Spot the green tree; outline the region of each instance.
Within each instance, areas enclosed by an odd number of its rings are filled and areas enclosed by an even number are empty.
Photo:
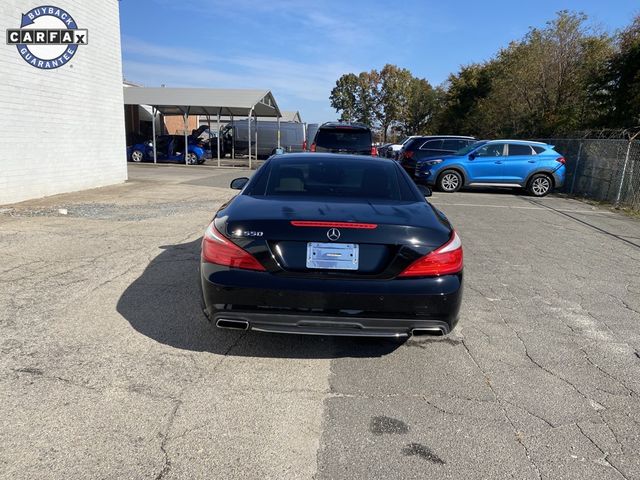
[[[379,102],[377,90],[380,79],[379,73],[375,69],[368,72],[362,72],[357,76],[356,97],[356,111],[355,120],[374,128],[379,114]]]
[[[595,126],[612,128],[631,127],[640,125],[640,15],[637,15],[629,26],[617,35],[615,52],[609,58],[604,71],[590,87],[595,109],[601,114],[594,122]]]
[[[343,121],[354,121],[357,114],[356,102],[357,104],[356,94],[358,83],[358,78],[354,73],[350,73],[341,76],[336,82],[336,86],[331,90],[330,98],[331,106],[341,113],[340,119]]]
[[[442,107],[439,111],[435,122],[439,132],[455,133],[460,134],[477,135],[481,133],[480,125],[473,119],[478,119],[482,102],[488,95],[491,90],[492,70],[494,65],[490,63],[484,64],[473,64],[462,67],[458,73],[450,75],[444,87],[444,93],[442,101]]]
[[[355,121],[364,123],[370,126],[374,126],[378,113],[378,99],[377,88],[379,81],[379,74],[375,69],[368,72],[362,72],[357,75],[353,73],[343,74],[336,82],[336,86],[331,90],[330,99],[331,106],[340,112],[340,121]]]
[[[366,124],[380,132],[382,139],[386,142],[391,129],[406,134],[418,133],[429,130],[428,126],[433,119],[438,96],[433,88],[426,80],[413,77],[410,71],[387,63],[380,72],[373,70],[357,74],[349,73],[340,77],[330,95],[331,106],[340,114],[340,119],[344,121],[358,121]]]
[[[383,142],[387,142],[387,137],[390,127],[399,123],[406,117],[410,96],[410,91],[413,78],[409,70],[395,66],[387,63],[380,72],[376,92],[378,107],[376,111],[378,123],[382,132]]]
[[[434,125],[434,118],[442,101],[444,94],[444,90],[440,89],[434,89],[427,80],[413,77],[410,82],[408,92],[407,104],[403,116],[399,121],[399,126],[398,130],[405,135],[420,134],[429,134],[436,133]]]
[[[583,128],[590,120],[588,86],[592,78],[602,70],[611,51],[611,41],[609,37],[599,33],[587,25],[585,14],[562,11],[542,29],[532,29],[521,41],[513,42],[496,57],[494,74],[492,78],[491,91],[483,105],[485,115],[495,126],[494,133],[501,136],[544,136],[562,134]]]
[[[438,117],[439,130],[488,137],[529,137],[555,135],[582,129],[591,122],[594,115],[588,86],[603,70],[611,51],[611,39],[588,25],[586,15],[562,11],[542,28],[533,28],[520,40],[511,42],[509,46],[499,51],[493,59],[481,65],[476,64],[463,67],[458,74],[449,76],[443,109]]]

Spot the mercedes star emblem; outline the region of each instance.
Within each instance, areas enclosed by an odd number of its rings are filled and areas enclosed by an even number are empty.
[[[335,241],[339,239],[341,234],[340,235],[340,231],[336,228],[332,228],[327,231],[327,236],[331,241]]]

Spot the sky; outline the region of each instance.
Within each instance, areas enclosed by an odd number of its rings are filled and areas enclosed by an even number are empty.
[[[418,0],[392,2],[373,0],[322,0],[304,1],[282,0],[120,0],[120,11],[124,77],[128,80],[147,86],[231,88],[251,88],[271,90],[281,110],[299,110],[305,122],[314,123],[335,120],[338,116],[329,101],[330,91],[341,74],[381,68],[388,62],[409,69],[414,76],[425,78],[433,85],[439,85],[463,65],[487,60],[512,40],[521,38],[532,27],[541,27],[561,9],[585,12],[596,27],[608,32],[625,27],[640,10],[638,0],[540,0],[536,1]]]

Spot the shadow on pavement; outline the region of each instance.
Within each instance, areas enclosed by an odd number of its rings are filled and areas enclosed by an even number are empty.
[[[527,196],[528,194],[526,190],[522,188],[508,187],[465,187],[460,190],[459,193],[481,193],[490,194],[523,196]]]
[[[200,239],[187,243],[160,247],[165,250],[149,264],[141,276],[126,289],[118,301],[117,310],[132,326],[135,330],[156,341],[176,348],[194,351],[208,351],[218,354],[255,357],[298,358],[378,357],[392,352],[400,346],[402,342],[385,339],[374,339],[272,334],[253,332],[239,332],[215,328],[201,312],[198,263],[200,254]]]

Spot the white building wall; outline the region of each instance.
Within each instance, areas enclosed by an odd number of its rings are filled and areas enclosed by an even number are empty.
[[[118,0],[53,0],[49,3],[30,0],[1,0],[0,10],[0,205],[54,194],[79,190],[123,182],[127,176]],[[88,30],[88,45],[81,45],[69,64],[53,70],[42,70],[30,65],[22,59],[15,46],[6,44],[6,28],[20,28],[21,14],[40,5],[52,5],[66,10],[75,20],[79,28]]]

